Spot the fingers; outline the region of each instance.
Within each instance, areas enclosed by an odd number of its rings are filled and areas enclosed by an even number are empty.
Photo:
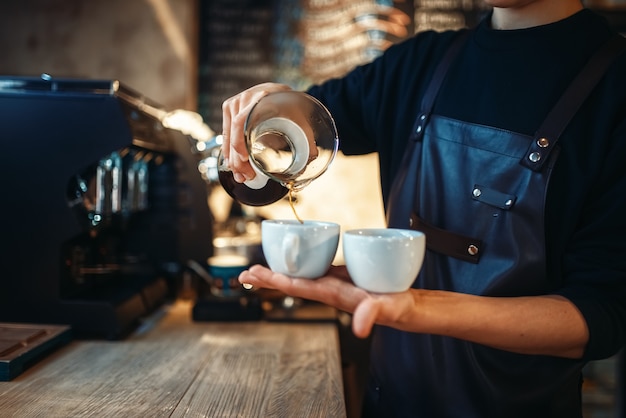
[[[379,324],[402,328],[405,321],[401,319],[413,310],[414,300],[409,292],[405,292],[393,294],[373,294],[353,285],[349,279],[341,276],[345,273],[345,269],[337,267],[329,269],[329,275],[316,279],[291,278],[282,274],[276,273],[267,268],[260,265],[254,265],[248,270],[240,274],[239,279],[240,284],[248,284],[258,288],[264,288],[278,290],[290,296],[308,299],[320,302],[346,312],[353,313],[352,322],[352,328],[354,335],[360,338],[366,338],[372,331],[374,324]]]
[[[250,269],[243,272],[239,275],[238,279],[241,284],[248,284],[256,287],[270,289],[283,290],[289,287],[292,279],[284,275],[275,273],[265,267],[258,265],[253,265]]]
[[[381,304],[375,298],[366,298],[356,308],[353,314],[352,323],[353,334],[359,338],[365,338],[369,336],[379,316],[381,308]]]
[[[238,279],[241,284],[248,284],[257,287],[279,290],[290,296],[305,298],[318,301],[324,301],[327,297],[329,290],[320,285],[319,279],[315,280],[298,278],[292,278],[282,274],[276,273],[265,267],[260,265],[254,265],[248,270],[241,273]]]
[[[222,107],[222,153],[224,157],[225,163],[228,166],[228,161],[230,157],[230,143],[232,119],[232,115],[236,113],[233,108],[233,98],[230,98],[223,102]]]
[[[331,268],[326,276],[316,279],[291,278],[282,274],[276,273],[261,265],[254,265],[248,270],[241,273],[239,277],[239,282],[244,285],[251,285],[258,288],[264,288],[278,290],[290,296],[312,300],[334,307],[344,312],[353,313],[352,322],[352,331],[356,337],[365,338],[371,334],[374,324],[379,324],[405,330],[418,331],[413,315],[416,306],[415,295],[411,291],[388,294],[380,294],[370,293],[354,285],[349,278],[345,266]]]
[[[223,117],[222,136],[223,136],[222,151],[225,160],[224,164],[230,168],[236,181],[240,183],[248,179],[253,178],[255,174],[254,170],[250,167],[244,136],[244,128],[245,120],[249,111],[256,102],[251,102],[247,94],[241,93],[241,94],[230,98],[225,101],[222,106]]]
[[[224,101],[222,105],[223,120],[222,125],[222,133],[223,137],[222,152],[226,163],[233,173],[235,181],[240,182],[251,179],[255,177],[255,172],[250,165],[248,153],[246,146],[244,133],[245,123],[248,115],[256,103],[263,97],[273,92],[291,90],[289,86],[276,83],[264,83],[252,87]]]
[[[281,274],[272,272],[270,269],[259,265],[254,265],[248,270],[240,274],[239,279],[239,283],[251,285],[256,287],[279,290],[290,296],[303,298],[323,303],[347,312],[352,312],[363,298],[367,297],[367,292],[354,286],[350,281],[340,277],[330,276],[314,279],[291,278]]]

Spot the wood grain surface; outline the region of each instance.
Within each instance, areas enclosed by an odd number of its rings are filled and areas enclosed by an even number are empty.
[[[181,301],[168,306],[144,323],[133,335],[122,341],[76,340],[47,357],[10,382],[0,382],[0,417],[245,417],[345,417],[338,336],[335,324],[250,322],[232,323],[192,322],[190,312],[191,306],[188,302]]]

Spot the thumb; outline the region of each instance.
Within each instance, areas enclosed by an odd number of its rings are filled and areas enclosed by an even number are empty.
[[[356,308],[354,311],[352,321],[352,328],[354,335],[360,338],[366,338],[370,334],[378,316],[380,309],[380,303],[373,298],[369,297],[364,299]]]

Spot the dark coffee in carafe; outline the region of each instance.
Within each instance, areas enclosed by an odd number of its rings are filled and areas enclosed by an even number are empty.
[[[265,186],[259,189],[251,188],[244,184],[236,182],[233,177],[233,173],[229,170],[220,168],[218,172],[218,178],[226,192],[234,199],[242,204],[253,206],[263,206],[268,205],[277,201],[284,197],[288,192],[288,188],[284,186],[280,183],[275,181],[268,181]]]

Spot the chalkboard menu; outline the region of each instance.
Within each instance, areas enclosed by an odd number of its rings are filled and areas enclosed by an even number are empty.
[[[225,99],[253,85],[267,81],[281,82],[300,90],[329,78],[341,76],[356,66],[371,61],[392,44],[421,31],[454,29],[474,25],[487,11],[481,0],[348,0],[201,0],[200,4],[199,97],[198,109],[212,129],[219,132],[221,128],[221,105]]]
[[[262,81],[272,80],[273,76],[271,41],[274,24],[272,0],[214,0],[200,2],[199,49],[199,99],[198,108],[209,126],[216,131],[221,131],[221,105],[224,100],[237,92]]]
[[[447,30],[474,26],[489,9],[482,0],[414,0],[414,21],[416,32],[430,30],[442,31]]]

